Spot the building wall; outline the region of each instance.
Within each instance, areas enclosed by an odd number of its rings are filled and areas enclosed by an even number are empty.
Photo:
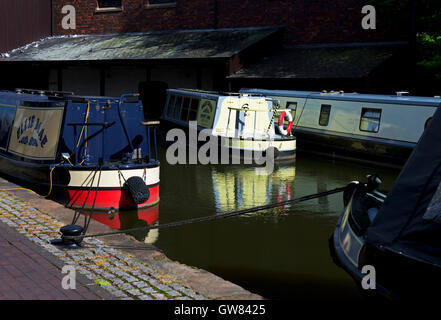
[[[137,93],[142,82],[149,81],[160,81],[166,83],[169,88],[197,88],[207,90],[214,90],[213,80],[215,76],[212,69],[208,67],[178,67],[170,65],[160,65],[149,67],[137,65],[117,65],[104,67],[83,65],[85,66],[67,66],[61,67],[61,71],[57,68],[51,68],[48,77],[48,90],[57,90],[73,92],[78,95],[103,96],[119,97],[120,95],[128,93]]]
[[[149,0],[122,0],[122,10],[116,11],[97,12],[97,0],[54,0],[55,34],[92,33],[139,32],[164,30],[201,29],[285,25],[285,44],[356,42],[404,40],[408,37],[407,26],[394,23],[394,19],[378,10],[377,15],[377,28],[373,30],[365,30],[360,26],[364,14],[360,13],[363,6],[371,2],[367,0],[342,0],[336,1],[312,0],[176,0],[176,5],[167,7],[154,7],[146,5]],[[65,4],[72,4],[76,7],[77,21],[77,30],[63,30],[61,22],[64,15],[60,12]]]
[[[4,52],[21,46],[47,36],[51,35],[51,0],[0,0],[0,52]]]

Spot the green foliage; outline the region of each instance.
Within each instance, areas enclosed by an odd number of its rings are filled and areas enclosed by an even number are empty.
[[[417,48],[417,55],[418,59],[417,66],[426,73],[434,75],[436,78],[441,79],[441,0],[373,0],[372,3],[376,8],[378,12],[382,11],[383,15],[397,17],[403,21],[408,21],[409,31],[412,15],[414,16]]]
[[[97,279],[96,281],[95,279],[95,283],[99,285],[100,286],[107,286],[111,285],[111,283],[105,280],[101,279]]]
[[[439,35],[435,35],[423,32],[417,34],[417,39],[420,61],[416,64],[421,68],[426,72],[433,74],[437,79],[441,79],[441,32]]]

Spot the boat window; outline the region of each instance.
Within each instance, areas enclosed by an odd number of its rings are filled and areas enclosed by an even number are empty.
[[[322,126],[326,126],[329,124],[329,120],[331,108],[331,105],[323,104],[322,103],[321,108],[319,120],[319,125]]]
[[[192,98],[190,106],[189,119],[187,120],[192,121],[197,119],[197,114],[199,103],[200,100],[196,98]]]
[[[190,108],[190,98],[188,97],[184,97],[183,102],[182,108],[181,115],[180,119],[186,121],[187,121],[188,117],[188,113]]]
[[[180,118],[180,112],[181,110],[183,97],[181,96],[177,96],[176,100],[175,105],[174,111],[173,118],[178,119]]]
[[[362,109],[359,128],[361,131],[374,132],[379,132],[381,113],[381,109],[366,108],[362,108]]]
[[[175,95],[171,95],[169,99],[169,101],[167,109],[167,116],[172,117],[174,113],[175,100],[176,96]]]
[[[296,116],[297,102],[289,102],[289,100],[286,104],[286,109],[290,109],[290,111],[293,119],[294,121]]]

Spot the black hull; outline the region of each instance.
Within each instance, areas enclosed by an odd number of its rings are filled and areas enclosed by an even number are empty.
[[[337,266],[341,267],[352,277],[363,296],[370,298],[384,298],[390,300],[431,300],[438,296],[439,288],[441,288],[441,268],[437,266],[420,261],[408,256],[388,250],[375,247],[366,242],[363,235],[357,235],[357,231],[352,227],[350,222],[351,218],[346,218],[345,228],[341,228],[344,220],[347,206],[343,211],[338,221],[333,234],[329,240],[330,252],[333,259]],[[376,289],[363,289],[361,284],[363,279],[366,275],[361,272],[363,266],[369,266],[375,267],[375,277]],[[348,250],[342,247],[342,243],[356,243],[357,239],[361,241],[361,245],[357,248]],[[352,201],[348,205],[352,207]]]
[[[300,152],[307,152],[319,154],[327,157],[345,159],[364,163],[395,167],[402,167],[414,149],[410,144],[399,144],[392,141],[382,140],[367,140],[355,137],[343,136],[309,132],[301,130],[295,130],[295,134],[297,138],[297,147]]]
[[[23,186],[34,190],[39,193],[44,193],[49,190],[50,182],[50,166],[46,164],[40,164],[29,162],[20,161],[12,159],[7,158],[0,154],[0,174],[1,174],[14,182],[19,184]]]

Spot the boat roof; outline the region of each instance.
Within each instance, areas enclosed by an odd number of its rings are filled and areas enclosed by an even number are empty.
[[[192,96],[197,96],[203,98],[213,99],[217,99],[220,97],[233,97],[238,96],[236,97],[247,95],[259,97],[260,97],[264,96],[261,94],[245,93],[225,92],[213,91],[209,91],[194,89],[186,89],[181,88],[177,89],[167,89],[167,91],[171,94],[185,95]]]
[[[102,102],[109,101],[114,102],[119,101],[120,97],[94,96],[82,96],[74,95],[70,93],[66,93],[57,95],[55,91],[41,91],[40,95],[38,90],[28,90],[34,93],[29,93],[25,91],[21,92],[15,91],[0,91],[0,99],[4,100],[13,101],[38,101],[42,102],[49,101],[62,101],[63,99],[68,100],[91,101],[95,101]],[[27,90],[26,88],[21,90]]]
[[[432,119],[396,180],[376,218],[368,229],[366,234],[368,243],[432,264],[441,266],[441,148],[435,147],[441,145],[441,108],[438,108],[434,114]]]
[[[403,94],[401,95],[387,95],[371,94],[347,93],[340,91],[323,92],[315,91],[306,91],[284,90],[252,89],[245,88],[240,90],[241,93],[248,93],[261,94],[267,96],[272,96],[291,97],[302,98],[323,99],[328,100],[349,101],[394,104],[410,105],[431,106],[441,106],[441,97],[408,96]]]

